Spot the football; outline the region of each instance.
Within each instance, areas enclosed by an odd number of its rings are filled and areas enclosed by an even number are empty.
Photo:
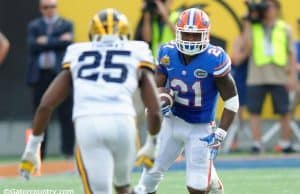
[[[158,88],[160,103],[162,107],[167,106],[172,106],[174,102],[174,98],[175,98],[173,90],[169,89],[171,88],[159,87],[161,88]]]

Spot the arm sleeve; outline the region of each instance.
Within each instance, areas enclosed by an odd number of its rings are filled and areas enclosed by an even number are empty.
[[[229,72],[230,74],[231,68],[231,60],[227,53],[224,53],[226,52],[222,50],[222,51],[217,60],[217,65],[215,66],[213,75],[216,77],[222,77],[228,74]]]

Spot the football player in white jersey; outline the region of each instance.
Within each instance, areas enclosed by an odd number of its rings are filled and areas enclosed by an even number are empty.
[[[154,135],[158,133],[160,126],[160,112],[159,101],[153,74],[154,70],[153,59],[151,52],[147,44],[141,41],[131,41],[127,40],[129,30],[126,16],[113,9],[105,9],[96,14],[93,18],[90,27],[89,35],[91,42],[77,43],[69,46],[63,62],[64,69],[52,83],[44,95],[33,120],[33,134],[29,139],[22,157],[20,168],[21,175],[27,179],[37,166],[38,156],[38,150],[43,139],[43,133],[55,107],[65,99],[73,88],[74,105],[73,110],[73,118],[75,126],[77,144],[76,159],[78,168],[83,182],[85,193],[104,194],[111,194],[113,184],[118,194],[129,194],[134,192],[130,189],[130,181],[131,171],[134,164],[136,153],[135,141],[136,137],[135,114],[132,97],[136,89],[140,86],[142,99],[147,110],[148,125],[149,133]]]

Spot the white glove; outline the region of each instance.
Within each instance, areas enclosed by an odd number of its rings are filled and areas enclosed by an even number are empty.
[[[200,140],[206,142],[211,150],[211,159],[215,159],[217,155],[219,149],[221,145],[221,144],[225,138],[227,134],[228,133],[224,130],[220,128],[217,128],[214,132],[209,135],[205,137],[200,138]]]
[[[169,117],[171,113],[171,106],[169,105],[162,106],[162,104],[160,108],[161,110],[161,114],[166,117]]]
[[[139,166],[143,164],[148,168],[150,168],[153,166],[154,162],[155,155],[156,141],[156,136],[153,136],[149,134],[148,133],[146,141],[142,148],[138,151],[137,156],[136,162],[135,165],[138,166]]]
[[[32,173],[34,173],[40,166],[41,161],[40,156],[38,151],[40,150],[41,143],[43,140],[44,135],[43,134],[39,136],[30,135],[28,143],[26,145],[24,153],[23,153],[19,167],[20,175],[26,179],[29,180]]]

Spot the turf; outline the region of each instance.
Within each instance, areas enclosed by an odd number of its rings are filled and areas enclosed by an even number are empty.
[[[223,182],[226,194],[293,194],[300,193],[300,186],[299,188],[300,180],[300,168],[296,169],[263,169],[231,170],[225,170],[219,171],[219,175]],[[0,193],[4,193],[4,189],[70,189],[74,190],[74,193],[82,194],[81,183],[77,175],[71,174],[66,175],[55,175],[39,177],[35,177],[30,181],[25,181],[19,178],[8,178],[0,180]],[[165,176],[165,178],[161,184],[158,193],[161,194],[182,194],[187,193],[185,186],[185,175],[184,171],[176,171],[172,172],[168,172]],[[136,183],[139,177],[139,173],[134,173],[133,184]]]

